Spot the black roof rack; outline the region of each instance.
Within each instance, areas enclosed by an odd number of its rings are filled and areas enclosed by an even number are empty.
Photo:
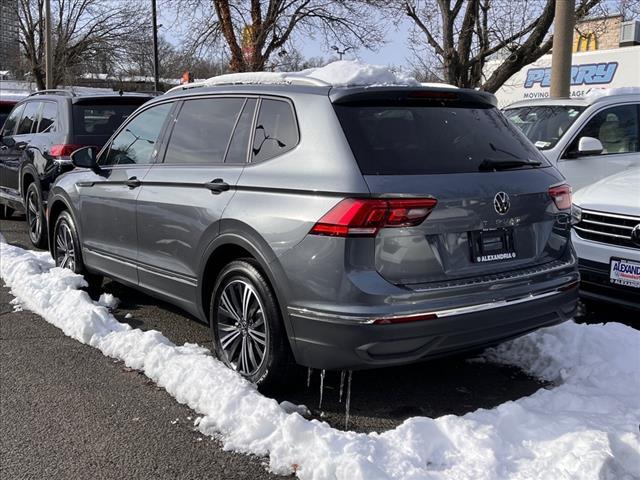
[[[73,91],[61,89],[47,89],[43,90],[40,90],[35,92],[28,96],[43,95],[50,95],[48,94],[57,95],[65,95],[71,97],[75,97],[76,95]]]

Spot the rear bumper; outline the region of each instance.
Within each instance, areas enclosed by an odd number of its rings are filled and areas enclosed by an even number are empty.
[[[295,352],[297,362],[308,367],[324,369],[363,369],[406,364],[492,345],[527,333],[533,330],[562,322],[574,316],[577,306],[578,295],[577,278],[562,287],[501,301],[466,306],[461,308],[435,311],[412,312],[413,315],[436,316],[432,319],[423,319],[401,324],[372,324],[381,317],[332,314],[305,309],[289,308],[289,315],[295,334]],[[396,316],[407,316],[401,312]]]

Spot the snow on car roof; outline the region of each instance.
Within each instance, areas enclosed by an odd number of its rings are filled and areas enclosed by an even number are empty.
[[[342,60],[334,62],[322,67],[308,69],[297,72],[256,72],[236,73],[217,76],[200,82],[174,87],[168,92],[183,90],[189,88],[236,84],[260,84],[264,85],[285,84],[303,84],[328,87],[365,86],[417,86],[421,85],[416,79],[403,72],[393,70],[385,66],[367,64],[353,60]],[[436,84],[440,86],[449,87],[444,84]]]

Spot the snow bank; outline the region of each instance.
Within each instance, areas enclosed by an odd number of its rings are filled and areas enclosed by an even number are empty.
[[[298,72],[251,72],[220,75],[188,86],[211,86],[227,84],[290,84],[297,78],[315,80],[331,86],[386,86],[390,85],[419,86],[419,82],[405,73],[395,72],[384,66],[364,64],[358,61],[341,60],[329,64],[323,67],[309,69]],[[169,91],[180,90],[184,86],[178,86]]]
[[[206,349],[192,343],[177,347],[157,331],[142,331],[117,322],[105,307],[91,301],[87,294],[79,289],[85,281],[78,275],[54,267],[47,253],[27,251],[0,241],[0,275],[22,304],[79,341],[100,349],[104,354],[124,361],[128,367],[139,369],[178,400],[203,415],[196,422],[200,432],[220,438],[226,449],[268,456],[271,471],[283,474],[294,472],[304,480],[343,479],[349,480],[486,479],[633,479],[640,475],[640,442],[638,436],[640,410],[640,332],[620,324],[580,325],[570,322],[530,334],[487,352],[486,359],[519,366],[533,375],[558,383],[556,387],[489,410],[479,410],[460,417],[449,415],[435,419],[416,417],[385,433],[359,434],[339,431],[322,422],[306,420],[285,403],[288,413],[274,400],[262,396],[255,387],[214,359]]]

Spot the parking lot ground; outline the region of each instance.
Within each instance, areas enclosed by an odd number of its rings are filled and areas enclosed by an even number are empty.
[[[265,460],[222,451],[220,443],[193,431],[194,412],[179,403],[140,374],[65,336],[57,329],[29,311],[13,312],[9,290],[3,287],[0,291],[0,423],[0,478],[143,478],[271,478],[262,464]],[[407,418],[419,415],[433,417],[449,414],[459,415],[481,408],[492,408],[507,401],[529,395],[546,385],[513,368],[456,357],[409,366],[356,372],[353,376],[349,429],[365,432],[392,429]],[[178,309],[116,282],[106,280],[103,289],[119,298],[121,303],[113,312],[118,319],[142,330],[157,329],[175,343],[193,342],[210,347],[208,327]],[[318,409],[319,395],[319,374],[316,370],[308,389],[303,375],[287,388],[271,394],[277,399],[308,405],[313,416],[341,429],[344,424],[344,400],[338,401],[340,373],[327,371],[322,409]],[[9,243],[31,249],[22,220],[0,221],[0,231]],[[606,309],[587,318],[592,322],[615,320],[617,310]]]

